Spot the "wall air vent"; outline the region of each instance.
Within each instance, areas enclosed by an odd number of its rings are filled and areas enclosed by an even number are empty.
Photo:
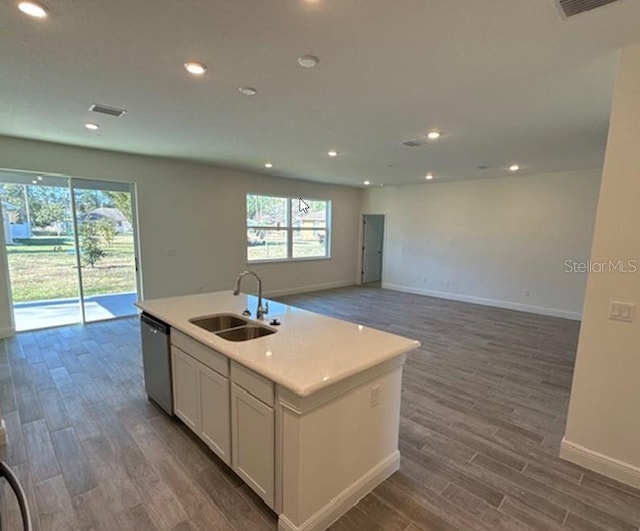
[[[412,140],[408,141],[402,143],[402,145],[409,147],[419,147],[424,145],[427,144],[427,140],[417,139],[416,140]]]
[[[121,117],[127,112],[126,110],[113,107],[96,103],[91,105],[89,109],[90,111],[117,117]]]
[[[619,0],[555,0],[564,16],[568,18],[593,9],[618,1]]]

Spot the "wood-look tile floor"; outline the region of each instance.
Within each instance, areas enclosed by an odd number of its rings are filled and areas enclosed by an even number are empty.
[[[608,529],[637,530],[640,523],[640,492],[560,460],[556,455],[563,432],[579,325],[574,322],[393,292],[375,288],[349,288],[283,298],[287,303],[419,339],[423,346],[408,356],[404,374],[400,447],[402,455],[401,469],[332,526],[332,530],[385,530]],[[0,457],[10,464],[26,487],[36,529],[235,530],[276,529],[276,518],[245,485],[178,421],[169,418],[147,401],[143,388],[139,332],[136,318],[21,334],[2,342],[0,350],[0,407],[7,425],[9,440]],[[5,530],[20,529],[15,501],[3,484],[0,504]]]

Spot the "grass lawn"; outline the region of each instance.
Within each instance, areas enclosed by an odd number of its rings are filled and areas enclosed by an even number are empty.
[[[7,246],[7,255],[14,303],[53,299],[78,297],[77,267],[73,239],[69,238],[36,237],[28,240],[22,240],[19,244]],[[114,243],[111,247],[103,246],[106,254],[94,267],[82,266],[82,274],[85,296],[136,291],[133,235],[116,235]]]

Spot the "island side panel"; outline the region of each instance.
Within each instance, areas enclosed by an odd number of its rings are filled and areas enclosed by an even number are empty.
[[[326,393],[328,401],[318,404],[311,395],[310,400],[301,400],[296,408],[287,403],[282,412],[282,507],[279,529],[313,530],[323,529],[347,510],[399,467],[398,443],[403,355],[385,367],[374,369],[370,378],[365,380],[362,374],[357,376],[356,385],[348,380],[335,386],[347,390],[340,394]]]

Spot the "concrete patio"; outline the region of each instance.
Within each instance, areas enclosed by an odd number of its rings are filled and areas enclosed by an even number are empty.
[[[81,304],[79,298],[67,299],[41,301],[14,304],[15,331],[22,331],[39,329],[81,323]],[[134,315],[138,312],[133,304],[137,299],[137,293],[119,293],[104,295],[93,296],[85,298],[85,313],[87,322],[103,320]]]

